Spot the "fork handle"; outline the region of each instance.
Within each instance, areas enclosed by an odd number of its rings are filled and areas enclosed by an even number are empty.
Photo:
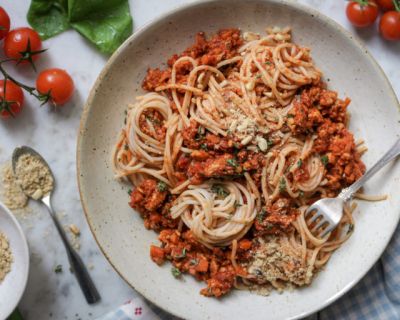
[[[42,199],[43,203],[47,208],[65,247],[67,253],[71,268],[77,279],[79,284],[88,304],[93,304],[97,302],[101,299],[100,295],[85,265],[79,255],[74,249],[71,245],[66,234],[57,217],[52,207],[51,203],[50,196],[47,196]]]
[[[339,195],[344,201],[348,201],[353,197],[354,193],[358,191],[371,177],[400,154],[400,139],[398,139],[392,147],[387,151],[383,157],[379,160],[368,170],[367,170],[363,176],[349,187],[343,189]]]

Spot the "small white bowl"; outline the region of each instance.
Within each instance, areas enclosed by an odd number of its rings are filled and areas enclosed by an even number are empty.
[[[25,290],[27,282],[29,270],[29,251],[26,239],[22,229],[18,222],[12,213],[0,202],[0,232],[2,233],[8,238],[11,250],[14,260],[11,267],[11,271],[6,275],[4,279],[0,284],[0,319],[6,319],[13,311],[17,306]]]

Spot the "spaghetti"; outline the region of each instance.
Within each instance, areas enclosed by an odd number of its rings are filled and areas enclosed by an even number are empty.
[[[355,207],[347,207],[340,225],[324,239],[316,237],[310,232],[304,213],[309,205],[320,198],[336,196],[342,188],[348,186],[363,174],[365,167],[360,158],[366,148],[360,143],[355,144],[353,136],[346,128],[349,99],[339,100],[336,92],[327,90],[321,79],[322,75],[310,57],[310,50],[291,42],[290,28],[272,28],[263,36],[248,32],[242,35],[238,29],[221,30],[208,41],[203,33],[198,34],[194,45],[169,59],[167,70],[149,69],[142,88],[150,92],[137,98],[137,102],[128,108],[125,126],[120,134],[113,153],[113,168],[117,178],[128,179],[135,187],[131,195],[131,206],[140,212],[147,228],[160,232],[161,247],[151,246],[151,258],[158,264],[170,259],[174,266],[174,275],[187,272],[208,283],[201,293],[207,296],[221,296],[235,286],[251,288],[268,286],[282,289],[289,285],[302,286],[310,283],[315,273],[328,261],[330,256],[350,235],[354,225],[351,212]]]

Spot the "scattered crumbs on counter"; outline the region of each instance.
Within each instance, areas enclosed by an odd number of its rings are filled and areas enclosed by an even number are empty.
[[[64,212],[56,212],[57,218],[61,220],[65,218],[66,217],[66,213]]]
[[[4,204],[11,210],[22,209],[26,207],[28,202],[28,197],[24,194],[22,190],[14,176],[11,163],[10,161],[2,165],[1,169],[2,179],[1,178],[2,184],[2,188],[1,193]]]
[[[13,258],[8,239],[7,238],[4,234],[0,232],[0,283],[4,280],[5,276],[11,271],[11,267],[13,260]]]
[[[74,224],[70,224],[69,227],[69,229],[71,232],[72,233],[76,236],[80,236],[80,229]]]
[[[72,224],[64,226],[64,230],[69,233],[71,242],[71,244],[75,250],[80,250],[81,245],[80,242],[80,234],[81,236],[80,230],[75,224]]]

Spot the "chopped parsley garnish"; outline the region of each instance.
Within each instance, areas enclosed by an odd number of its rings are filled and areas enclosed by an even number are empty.
[[[200,149],[207,151],[208,151],[208,149],[207,144],[204,143],[200,145]]]
[[[238,203],[239,202],[235,200],[234,207],[237,208],[242,206],[242,204]]]
[[[172,267],[171,270],[172,275],[176,278],[180,278],[182,274],[181,272],[178,268],[174,267]]]
[[[261,270],[259,269],[255,269],[254,272],[255,275],[258,276],[262,276],[263,274]]]
[[[281,193],[285,191],[286,191],[286,180],[283,178],[281,178],[279,184],[279,190]]]
[[[303,162],[302,158],[301,160],[300,158],[297,162],[297,167],[300,168],[302,166]]]
[[[205,132],[205,128],[201,126],[199,126],[197,130],[197,132],[195,136],[195,140],[198,141],[204,138]]]
[[[265,228],[266,230],[270,230],[274,227],[273,226],[272,224],[268,224]]]
[[[232,158],[227,160],[227,164],[232,167],[236,167],[234,168],[238,167],[238,163],[236,159]]]
[[[199,260],[197,259],[192,259],[189,261],[189,265],[192,266],[197,266],[199,262]]]
[[[353,232],[354,228],[354,224],[349,224],[348,227],[347,234],[349,234],[349,233]]]
[[[299,196],[300,198],[304,197],[304,193],[301,189],[299,192]]]
[[[294,115],[293,114],[289,114],[288,113],[287,118],[294,118]]]
[[[131,196],[132,192],[132,189],[129,189],[128,191],[128,195]]]
[[[124,150],[128,151],[129,149],[128,145],[126,143],[124,146]]]
[[[261,78],[261,74],[257,74],[256,77],[256,79],[260,79]]]
[[[157,187],[158,191],[163,192],[168,190],[168,187],[166,183],[162,181],[160,181],[157,183]]]
[[[60,265],[58,265],[54,268],[54,272],[57,273],[61,273],[63,271],[62,266],[63,265],[58,264]]]
[[[271,62],[270,61],[266,61],[265,64],[270,65],[271,65]]]
[[[275,143],[271,140],[267,140],[267,143],[268,147],[275,145],[273,144]]]
[[[211,191],[216,194],[219,198],[226,198],[229,194],[229,192],[224,189],[223,186],[222,186],[218,184],[213,184],[211,188]]]
[[[326,166],[328,164],[329,160],[328,156],[326,155],[325,155],[321,157],[321,161],[324,166]]]
[[[241,148],[240,144],[238,143],[234,143],[233,146],[233,153],[235,156],[240,152]]]
[[[183,248],[183,249],[180,255],[174,256],[175,259],[182,259],[186,257],[186,248]]]
[[[265,217],[267,212],[265,211],[267,210],[263,209],[258,213],[257,217],[257,221],[260,223],[262,223]]]
[[[161,125],[161,123],[159,119],[151,117],[148,115],[144,116],[146,117],[146,119],[153,123],[157,125]]]

